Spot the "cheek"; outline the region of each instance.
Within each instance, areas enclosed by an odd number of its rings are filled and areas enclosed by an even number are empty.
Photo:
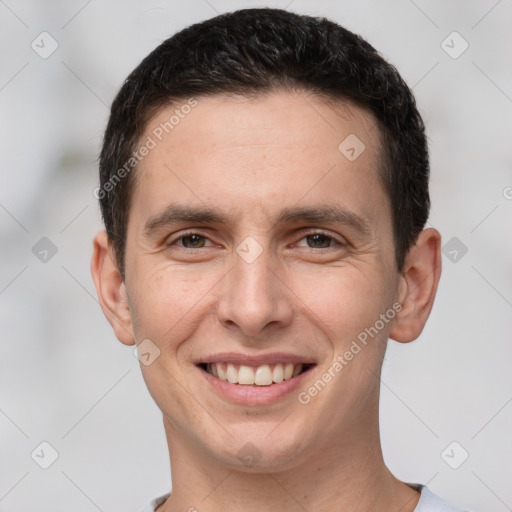
[[[365,328],[373,325],[381,313],[386,312],[390,295],[386,286],[382,281],[382,276],[368,273],[368,269],[362,269],[355,266],[347,265],[343,267],[323,269],[313,274],[309,273],[300,273],[294,280],[290,287],[296,291],[298,306],[303,308],[305,314],[310,311],[308,315],[329,337],[333,342],[342,345],[334,349],[343,348],[344,343],[350,343]]]
[[[175,348],[187,337],[188,331],[191,327],[191,321],[205,305],[216,281],[212,276],[199,272],[186,272],[176,267],[171,269],[167,263],[156,268],[135,272],[135,277],[132,281],[132,315],[134,322],[134,328],[137,340],[148,338],[158,345],[174,346]]]

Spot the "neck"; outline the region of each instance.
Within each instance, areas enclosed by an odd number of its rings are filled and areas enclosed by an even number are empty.
[[[326,511],[337,510],[349,510],[353,512],[388,511],[413,512],[419,498],[419,493],[394,477],[384,464],[377,424],[376,431],[370,436],[361,436],[360,432],[345,433],[334,443],[320,447],[311,455],[292,467],[275,469],[267,468],[258,472],[227,467],[197,449],[191,440],[179,435],[168,421],[164,420],[171,460],[173,486],[171,495],[157,512],[189,511],[212,512],[220,510],[227,512],[243,510],[249,512],[259,512],[271,509],[302,512],[306,510]]]

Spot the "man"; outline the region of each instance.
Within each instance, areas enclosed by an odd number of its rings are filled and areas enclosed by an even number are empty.
[[[161,44],[131,73],[114,101],[101,153],[99,197],[106,229],[95,237],[92,272],[102,307],[121,343],[138,346],[144,380],[163,415],[172,471],[172,493],[152,501],[147,511],[310,511],[456,511],[423,486],[398,481],[384,464],[379,437],[378,413],[380,373],[388,338],[404,343],[417,339],[430,313],[441,271],[439,232],[424,228],[429,212],[428,155],[424,127],[412,94],[398,74],[367,42],[332,22],[272,9],[249,9],[226,14],[187,28]]]

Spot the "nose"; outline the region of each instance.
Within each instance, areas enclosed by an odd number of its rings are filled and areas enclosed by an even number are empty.
[[[278,274],[276,263],[270,255],[268,249],[264,249],[262,253],[253,261],[247,261],[236,253],[234,257],[234,267],[225,278],[217,309],[217,315],[220,322],[225,326],[231,329],[239,329],[245,337],[257,337],[271,330],[285,327],[291,323],[293,314],[293,309],[291,300],[292,294]]]

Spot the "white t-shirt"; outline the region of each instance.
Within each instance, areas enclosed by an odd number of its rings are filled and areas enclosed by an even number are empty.
[[[454,507],[450,505],[440,498],[434,494],[425,486],[413,484],[409,484],[411,485],[421,492],[420,500],[413,512],[468,512],[461,509]]]
[[[413,512],[467,512],[450,505],[434,494],[425,486],[417,484],[407,484],[421,492],[420,500]],[[156,508],[163,503],[168,498],[169,493],[153,500],[144,508],[139,512],[155,512]]]

